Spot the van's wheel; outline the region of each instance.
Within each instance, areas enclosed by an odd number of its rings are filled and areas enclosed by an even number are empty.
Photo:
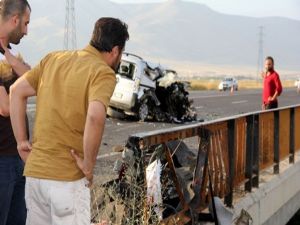
[[[161,122],[166,120],[166,116],[164,112],[161,112],[163,111],[159,108],[156,108],[155,112],[154,117],[157,122]]]
[[[145,121],[149,115],[149,108],[148,104],[144,101],[145,102],[142,102],[139,108],[138,112],[138,116],[140,121]]]

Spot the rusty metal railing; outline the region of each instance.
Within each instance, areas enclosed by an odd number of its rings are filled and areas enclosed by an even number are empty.
[[[268,111],[260,111],[207,122],[167,129],[135,134],[130,136],[126,145],[138,150],[140,160],[146,158],[144,152],[148,153],[154,150],[158,145],[162,145],[165,150],[164,153],[166,157],[167,165],[170,171],[169,175],[173,182],[176,189],[181,207],[180,211],[175,212],[162,220],[161,224],[175,224],[169,221],[177,220],[177,224],[184,224],[191,220],[191,214],[185,213],[192,210],[193,213],[201,212],[207,205],[209,201],[209,196],[207,168],[210,167],[214,195],[224,199],[224,203],[228,206],[232,206],[235,193],[235,188],[244,186],[244,191],[251,192],[253,187],[259,187],[259,180],[260,172],[267,168],[273,167],[274,174],[280,173],[280,161],[289,158],[289,163],[294,163],[295,152],[300,150],[300,104]],[[194,166],[192,188],[195,195],[189,202],[184,196],[182,184],[176,172],[176,167],[173,154],[169,146],[169,143],[176,140],[185,141],[196,137],[196,146],[195,150],[197,154],[204,153],[200,158],[207,154],[207,163],[201,166]],[[201,182],[200,190],[196,188],[197,183]],[[144,160],[143,165],[147,165]]]

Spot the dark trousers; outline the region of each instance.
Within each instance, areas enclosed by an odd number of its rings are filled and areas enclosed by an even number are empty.
[[[25,225],[26,221],[26,214],[27,214],[25,202],[25,177],[23,177],[23,172],[24,164],[18,155],[16,156],[0,156],[0,225]]]
[[[277,101],[275,102],[271,102],[267,104],[265,104],[265,108],[266,110],[269,109],[273,109],[278,108],[278,102]]]

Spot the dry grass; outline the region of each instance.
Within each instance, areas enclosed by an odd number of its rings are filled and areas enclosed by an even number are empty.
[[[190,80],[192,90],[217,90],[219,85],[220,81],[219,79],[202,79],[200,80]],[[262,80],[257,81],[255,80],[238,80],[239,89],[253,89],[262,88]],[[282,83],[283,87],[293,87],[294,85],[294,80],[283,80]]]

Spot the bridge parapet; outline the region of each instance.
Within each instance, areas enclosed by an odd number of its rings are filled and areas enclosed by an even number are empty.
[[[237,206],[234,212],[236,217],[242,208],[249,209],[255,225],[265,223],[269,220],[262,216],[262,204],[271,203],[270,201],[253,200],[259,195],[267,194],[266,189],[271,186],[263,186],[261,192],[259,187],[262,181],[259,176],[265,171],[269,171],[273,174],[281,174],[281,163],[295,164],[295,156],[300,149],[300,104],[272,110],[254,112],[207,122],[181,126],[174,128],[135,134],[130,136],[125,147],[131,151],[135,161],[122,167],[128,170],[134,167],[133,179],[125,185],[130,190],[139,185],[139,198],[135,198],[138,212],[132,209],[126,210],[126,217],[133,217],[137,224],[154,224],[153,212],[161,224],[185,224],[198,220],[202,212],[206,210],[211,200],[211,195],[220,197],[228,207]],[[147,198],[147,190],[146,167],[157,159],[162,163],[162,171],[160,176],[162,197],[162,202],[158,203]],[[119,180],[120,185],[128,177],[123,170]],[[128,199],[137,193],[125,191]],[[241,199],[241,192],[252,194],[243,195],[242,201],[236,203],[235,199]],[[281,192],[276,191],[272,193],[272,198]],[[281,208],[277,205],[277,211],[269,211],[274,214]],[[295,180],[295,172],[291,177]],[[251,203],[259,205],[254,207]],[[272,190],[280,190],[272,187]],[[295,194],[300,190],[295,190]],[[280,181],[285,183],[284,179]],[[134,185],[131,184],[134,179]],[[190,152],[194,153],[194,157]]]

